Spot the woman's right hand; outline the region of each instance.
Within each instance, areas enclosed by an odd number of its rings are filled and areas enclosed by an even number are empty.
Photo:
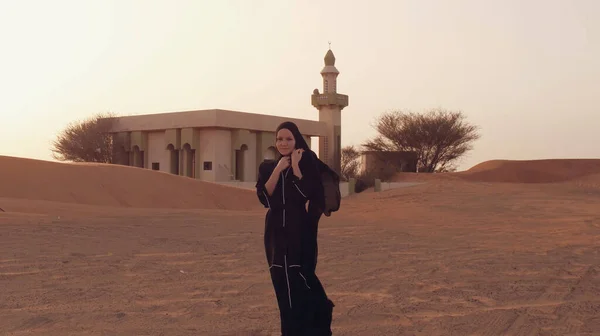
[[[276,167],[277,171],[280,172],[284,171],[286,169],[290,166],[290,157],[288,156],[283,156],[279,161]]]

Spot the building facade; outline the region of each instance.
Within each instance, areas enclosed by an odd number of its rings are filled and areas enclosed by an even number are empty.
[[[113,151],[114,163],[160,171],[207,181],[219,182],[240,181],[247,182],[256,181],[258,167],[263,160],[275,158],[277,153],[275,147],[275,129],[281,122],[290,121],[296,123],[310,146],[312,137],[319,137],[319,157],[336,171],[340,171],[341,149],[341,110],[348,105],[348,96],[337,93],[337,77],[339,73],[334,65],[336,59],[330,49],[325,56],[325,66],[321,72],[323,79],[323,93],[321,94],[315,89],[312,96],[312,105],[319,110],[319,121],[300,119],[216,109],[118,117],[112,119]]]
[[[418,154],[412,151],[362,151],[359,160],[360,164],[359,169],[361,173],[372,172],[382,175],[393,172],[417,172]]]

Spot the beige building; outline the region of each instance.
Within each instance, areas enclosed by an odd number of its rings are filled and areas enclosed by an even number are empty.
[[[392,172],[416,172],[417,170],[418,156],[416,152],[408,151],[362,151],[359,160],[360,164],[359,169],[362,173],[369,172],[375,172],[381,174]]]
[[[114,163],[156,170],[203,180],[218,182],[241,181],[256,181],[258,165],[265,159],[271,159],[276,156],[275,141],[275,129],[281,122],[290,121],[296,123],[310,146],[312,137],[319,137],[319,157],[338,172],[340,168],[341,138],[341,110],[348,105],[348,96],[337,93],[337,77],[339,73],[335,66],[335,57],[330,49],[325,56],[325,66],[321,72],[323,79],[323,94],[315,89],[312,96],[312,105],[319,110],[319,121],[308,120],[223,110],[202,110],[131,116],[114,118],[112,129],[114,144]]]

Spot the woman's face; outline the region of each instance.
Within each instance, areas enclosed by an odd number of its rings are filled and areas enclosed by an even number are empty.
[[[276,145],[277,149],[282,156],[287,156],[291,154],[295,147],[296,142],[293,135],[290,130],[283,128],[277,132],[276,139]]]

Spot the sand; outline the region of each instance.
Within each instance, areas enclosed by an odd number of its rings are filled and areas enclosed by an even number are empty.
[[[599,335],[600,327],[600,175],[600,161],[553,160],[540,164],[534,161],[485,163],[463,173],[420,176],[428,183],[376,193],[364,193],[344,199],[341,211],[320,222],[318,275],[337,306],[334,311],[333,335]],[[0,157],[1,173],[0,203],[0,275],[0,335],[278,335],[278,313],[264,255],[262,238],[265,211],[256,205],[255,193],[134,168],[59,164]],[[529,181],[523,171],[534,171],[549,170],[543,179],[534,173]],[[196,202],[186,201],[192,195]]]
[[[65,203],[79,205],[127,208],[204,209],[249,210],[257,208],[255,192],[243,189],[210,183],[166,173],[118,165],[96,164],[68,164],[10,157],[0,156],[0,198],[7,198]],[[36,211],[37,203],[25,203],[11,203],[21,211]],[[6,212],[12,208],[6,209],[0,204]],[[29,204],[36,204],[32,208]]]
[[[547,160],[492,160],[481,163],[465,171],[453,173],[433,174],[400,173],[392,179],[395,181],[421,181],[458,180],[474,182],[519,183],[551,183],[573,181],[583,178],[586,179],[593,175],[600,174],[600,159],[551,159]]]

